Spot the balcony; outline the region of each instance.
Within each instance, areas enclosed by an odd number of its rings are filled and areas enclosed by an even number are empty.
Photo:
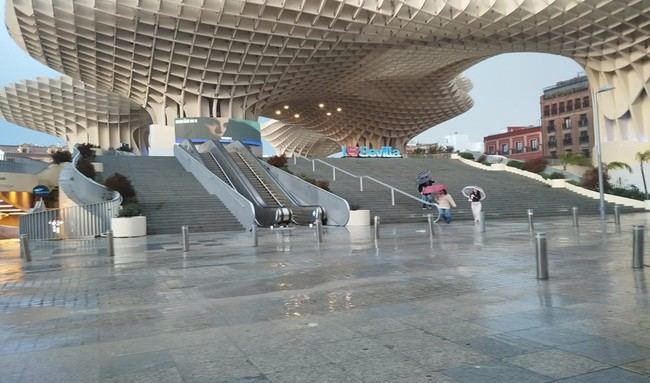
[[[589,136],[580,136],[579,139],[579,143],[582,144],[588,144],[589,142]]]
[[[563,125],[563,129],[566,130],[571,130],[572,126],[570,122],[568,123],[564,123]]]
[[[587,127],[588,127],[588,120],[580,120],[578,121],[578,125],[580,128]]]
[[[550,133],[554,133],[556,130],[555,126],[548,126],[547,128],[547,132]]]
[[[572,139],[564,139],[563,141],[563,145],[566,146],[572,146],[573,144],[573,143]]]
[[[553,148],[557,147],[557,141],[548,141],[548,146],[549,148]]]

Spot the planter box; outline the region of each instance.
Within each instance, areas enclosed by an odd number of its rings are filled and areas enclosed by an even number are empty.
[[[113,232],[114,237],[137,237],[146,235],[146,216],[136,216],[134,217],[120,217],[112,218],[111,225]]]
[[[346,226],[370,226],[370,210],[351,210],[349,220]]]
[[[645,200],[644,202],[645,206],[645,210],[648,211],[650,211],[650,200]]]
[[[502,163],[495,163],[491,165],[492,170],[501,171],[505,171],[506,169],[506,165]]]
[[[566,179],[550,179],[550,186],[553,188],[566,188]]]

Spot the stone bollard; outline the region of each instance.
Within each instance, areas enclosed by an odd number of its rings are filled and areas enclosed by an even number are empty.
[[[110,230],[106,233],[107,243],[107,245],[108,253],[110,257],[114,257],[115,253],[114,252],[114,239],[113,232],[114,231]]]
[[[21,258],[25,260],[27,262],[32,262],[31,251],[29,247],[29,242],[28,235],[26,234],[21,234],[20,237],[20,254]]]
[[[320,219],[318,219],[315,223],[316,236],[319,243],[322,243],[323,241],[323,234],[322,223]]]
[[[189,239],[189,230],[188,226],[185,225],[181,227],[182,231],[182,242],[183,252],[189,252],[190,248]]]
[[[633,225],[633,256],[632,265],[633,269],[643,269],[644,265],[644,232],[645,228],[644,225]]]
[[[548,266],[547,247],[546,234],[541,232],[535,235],[536,243],[536,255],[537,277],[538,280],[549,280]]]

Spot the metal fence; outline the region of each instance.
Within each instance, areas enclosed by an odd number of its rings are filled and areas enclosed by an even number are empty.
[[[30,239],[44,240],[55,239],[78,239],[98,236],[107,231],[111,228],[111,218],[116,217],[119,210],[120,201],[109,201],[93,204],[48,210],[26,214],[20,217],[20,234],[27,234]]]

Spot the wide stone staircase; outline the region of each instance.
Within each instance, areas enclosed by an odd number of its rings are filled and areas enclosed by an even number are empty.
[[[584,197],[564,189],[554,189],[540,182],[506,172],[489,172],[466,165],[457,160],[445,159],[325,159],[328,163],[357,175],[370,176],[418,197],[416,175],[422,170],[430,170],[435,183],[445,183],[459,207],[452,209],[453,219],[472,219],[470,204],[460,191],[463,187],[469,185],[481,186],[485,191],[488,198],[482,204],[487,219],[510,218],[526,218],[528,209],[533,208],[536,216],[554,216],[570,218],[572,207],[577,206],[581,215],[595,215],[599,213],[597,200]],[[418,222],[426,220],[427,211],[422,209],[420,203],[395,192],[395,207],[391,203],[390,190],[367,179],[363,181],[364,191],[359,192],[359,179],[351,177],[340,171],[336,173],[336,181],[333,180],[332,168],[316,161],[316,173],[312,171],[312,161],[299,158],[295,165],[289,160],[289,167],[292,172],[330,181],[330,188],[332,192],[348,200],[351,206],[355,205],[360,209],[369,209],[372,215],[377,215],[381,217],[382,222]],[[623,208],[623,212],[635,211],[631,208]],[[613,205],[609,204],[608,209],[613,209]]]
[[[136,191],[138,200],[143,213],[147,218],[147,234],[159,234],[180,233],[182,225],[188,225],[190,232],[209,232],[243,230],[242,226],[217,197],[208,193],[194,177],[191,173],[185,171],[174,157],[148,157],[107,155],[98,157],[98,161],[103,163],[103,170],[102,177],[106,178],[117,172],[129,177]]]

